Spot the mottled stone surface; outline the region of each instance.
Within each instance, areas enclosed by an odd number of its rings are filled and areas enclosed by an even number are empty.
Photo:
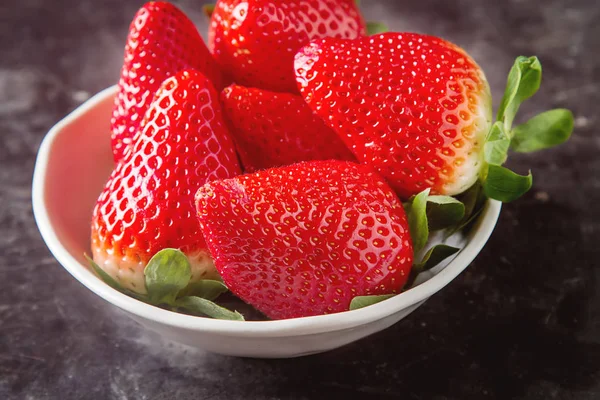
[[[411,30],[443,36],[465,47],[485,69],[498,103],[507,71],[516,55],[539,54],[545,69],[545,82],[539,95],[524,108],[523,117],[557,105],[570,108],[577,114],[577,133],[567,146],[531,157],[514,157],[510,163],[520,172],[533,168],[536,188],[522,201],[506,206],[492,240],[468,270],[407,319],[384,332],[334,352],[296,360],[272,361],[227,358],[169,343],[144,330],[71,278],[50,255],[39,235],[32,216],[30,183],[37,148],[45,133],[58,120],[92,94],[114,83],[118,77],[124,39],[129,21],[141,1],[3,0],[0,4],[0,399],[298,399],[337,398],[357,394],[363,399],[600,399],[600,285],[598,273],[600,214],[600,138],[596,127],[600,101],[600,4],[595,0],[509,0],[503,1],[363,0],[369,19],[382,19],[396,30]],[[206,30],[198,0],[177,2]]]

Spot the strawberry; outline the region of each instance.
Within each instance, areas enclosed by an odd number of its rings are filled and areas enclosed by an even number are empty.
[[[351,301],[356,296],[398,293],[407,280],[413,261],[413,249],[406,215],[401,203],[388,185],[371,167],[344,161],[310,161],[308,162],[205,184],[196,195],[197,212],[202,232],[213,255],[216,266],[224,281],[233,293],[271,318],[283,319],[347,311]]]
[[[185,69],[195,69],[206,75],[219,91],[225,86],[219,69],[194,25],[176,6],[165,2],[150,2],[143,6],[137,13],[131,24],[126,46],[123,66],[111,122],[112,144],[115,161],[121,160],[133,137],[137,131],[144,115],[161,83],[167,78]]]
[[[311,108],[333,128],[360,161],[372,165],[384,176],[400,197],[405,199],[427,188],[432,188],[432,194],[455,195],[463,192],[474,184],[482,172],[484,143],[492,122],[491,97],[488,84],[481,68],[460,47],[436,37],[410,33],[387,33],[359,40],[322,39],[305,46],[296,56],[295,65],[298,85],[304,98]]]
[[[209,34],[209,47],[220,64],[234,79],[238,84],[281,92],[297,92],[294,76],[293,65],[294,55],[301,47],[318,38],[331,37],[351,39],[366,35],[366,26],[354,0],[290,0],[283,2],[275,2],[268,0],[218,0],[212,16]]]
[[[294,164],[303,161],[336,159],[343,160],[354,160],[352,154],[337,135],[309,108],[301,97],[291,94],[273,92],[233,85],[224,90],[221,96],[224,111],[232,128],[231,131],[237,144],[242,162],[247,171],[252,171]]]
[[[144,268],[152,256],[164,248],[179,248],[189,257],[193,279],[218,277],[195,217],[194,196],[199,187],[211,180],[229,178],[241,173],[233,143],[226,128],[218,100],[218,94],[208,79],[197,71],[182,71],[164,82],[147,112],[140,131],[134,138],[131,149],[116,167],[98,200],[93,214],[92,231],[92,248],[94,261],[124,288],[144,294]]]

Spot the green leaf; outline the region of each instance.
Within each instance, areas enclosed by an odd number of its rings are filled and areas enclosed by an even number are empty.
[[[485,202],[487,199],[480,181],[477,181],[472,187],[462,194],[457,197],[465,205],[465,214],[461,221],[445,234],[445,238],[448,238],[457,232],[463,229],[476,219],[483,209]]]
[[[115,280],[103,270],[101,269],[95,261],[86,254],[84,256],[90,264],[92,268],[99,278],[100,278],[107,284],[111,287],[117,290],[122,291],[124,290],[122,286]]]
[[[461,249],[450,246],[443,244],[439,244],[430,249],[424,256],[421,262],[413,266],[413,267],[418,273],[430,270],[436,266],[447,258],[457,253]]]
[[[516,127],[513,131],[513,138],[511,144],[512,150],[525,153],[532,152],[545,149],[559,145],[565,142],[569,139],[574,128],[574,120],[572,112],[566,109],[555,109],[543,113],[536,116],[525,123]]]
[[[456,225],[455,229],[454,229],[445,234],[445,239],[447,239],[459,231],[460,231],[466,228],[477,219],[483,210],[483,207],[479,207],[467,218],[463,219],[460,223]]]
[[[152,304],[172,304],[175,300],[180,290],[184,289],[188,284],[191,278],[191,268],[188,259],[181,251],[174,249],[164,249],[157,253],[150,261],[144,271],[149,300]]]
[[[349,310],[356,310],[362,308],[381,302],[390,298],[394,297],[396,295],[385,295],[363,296],[358,296],[352,299],[350,305]]]
[[[367,34],[370,36],[384,33],[389,32],[389,28],[385,23],[370,21],[372,22],[367,22]]]
[[[406,289],[414,287],[417,278],[421,273],[433,268],[447,258],[461,250],[444,244],[439,244],[430,249],[424,256],[420,263],[415,263],[412,268],[408,279],[404,287]]]
[[[482,202],[481,206],[474,210],[474,211],[470,216],[469,218],[465,220],[459,225],[458,230],[461,230],[465,228],[475,221],[483,211],[483,204],[486,204]]]
[[[427,208],[427,200],[431,189],[427,189],[415,196],[409,204],[407,212],[410,231],[411,236],[415,253],[419,252],[425,245],[429,237],[428,221],[426,212]]]
[[[486,180],[483,185],[485,193],[488,197],[504,202],[510,202],[517,199],[527,192],[532,187],[532,177],[531,172],[526,176],[522,176],[515,173],[506,168],[500,166],[490,165]]]
[[[542,67],[536,56],[528,57],[521,56],[516,59],[508,77],[506,90],[498,111],[497,120],[503,122],[506,132],[510,132],[515,117],[521,104],[536,93],[540,87],[542,74]]]
[[[236,311],[231,311],[214,303],[209,300],[194,296],[189,296],[180,299],[175,302],[175,306],[182,308],[192,313],[217,319],[244,321],[244,317]]]
[[[502,122],[496,122],[492,127],[489,133],[484,146],[484,158],[486,162],[492,165],[501,165],[506,162],[508,155],[508,150],[510,146],[511,140],[504,130],[504,126]]]
[[[213,13],[214,13],[215,8],[215,4],[207,4],[202,7],[202,9],[205,15],[209,18],[211,18]]]
[[[429,196],[427,202],[427,211],[428,227],[430,231],[442,230],[456,225],[462,220],[465,214],[465,205],[455,198],[448,196],[439,196]]]
[[[360,7],[361,3],[361,1],[359,0],[354,0],[356,5]]]
[[[465,208],[465,213],[463,221],[471,217],[471,215],[475,212],[477,208],[483,204],[486,198],[483,192],[483,188],[481,182],[477,181],[474,185],[465,192],[458,196],[458,199],[464,204]]]
[[[179,292],[178,296],[181,297],[193,296],[198,297],[212,301],[218,298],[222,294],[227,292],[228,290],[227,286],[223,283],[219,281],[213,280],[202,280],[195,282],[190,282],[183,290]]]

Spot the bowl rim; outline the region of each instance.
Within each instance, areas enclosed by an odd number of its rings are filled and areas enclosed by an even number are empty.
[[[38,151],[34,172],[32,187],[32,199],[34,216],[42,237],[50,251],[61,265],[76,279],[90,290],[110,303],[140,318],[160,324],[192,331],[218,334],[226,336],[269,337],[301,336],[347,329],[366,324],[389,316],[424,301],[447,285],[469,265],[484,246],[495,228],[502,206],[500,202],[490,199],[467,237],[467,243],[449,264],[429,280],[409,290],[382,302],[361,309],[334,314],[273,321],[235,321],[219,320],[182,314],[155,307],[128,296],[112,288],[99,279],[89,268],[75,259],[61,243],[51,221],[45,199],[47,170],[54,144],[65,128],[85,115],[110,97],[114,97],[117,89],[116,85],[101,91],[89,99],[52,127],[43,140]]]

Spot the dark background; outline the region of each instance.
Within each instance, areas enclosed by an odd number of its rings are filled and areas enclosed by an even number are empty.
[[[486,71],[497,103],[514,56],[537,54],[543,63],[545,80],[541,92],[522,110],[525,118],[550,107],[569,107],[576,115],[576,133],[568,145],[530,157],[513,157],[510,164],[519,171],[534,170],[535,189],[521,201],[505,206],[500,223],[487,246],[468,270],[411,316],[386,331],[339,350],[302,359],[273,361],[228,358],[170,343],[136,325],[122,313],[83,287],[57,264],[42,241],[32,218],[30,184],[37,147],[50,127],[89,96],[117,81],[128,23],[142,2],[114,0],[1,0],[0,13],[0,399],[296,399],[341,398],[355,394],[364,399],[600,399],[600,301],[598,273],[600,214],[600,138],[597,134],[600,93],[600,4],[595,0],[512,0],[500,1],[362,0],[367,17],[385,21],[395,30],[426,32],[447,38],[468,50]],[[176,2],[206,31],[206,22],[200,10],[203,1]]]

